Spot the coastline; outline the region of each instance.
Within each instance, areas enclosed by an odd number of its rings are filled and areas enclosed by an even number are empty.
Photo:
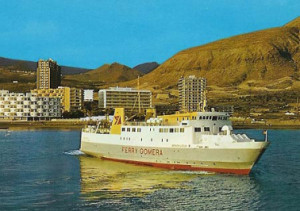
[[[18,121],[14,120],[0,121],[0,130],[7,129],[11,130],[18,129],[23,129],[27,130],[32,129],[69,129],[80,130],[88,125],[93,124],[95,125],[97,123],[94,121],[85,121],[73,120],[67,119],[69,120],[49,121]],[[278,122],[275,124],[256,124],[245,122],[234,121],[232,122],[234,130],[235,129],[300,129],[300,124],[297,122],[287,122],[289,123],[283,122],[285,123]]]
[[[0,121],[0,129],[18,130],[21,129],[27,130],[34,129],[69,129],[80,130],[86,126],[90,124],[96,124],[95,122],[91,121],[72,121],[68,120],[64,121],[62,120],[58,120],[60,121]]]
[[[300,129],[300,125],[287,125],[283,124],[275,125],[270,125],[254,124],[247,124],[233,123],[233,128],[236,129]]]

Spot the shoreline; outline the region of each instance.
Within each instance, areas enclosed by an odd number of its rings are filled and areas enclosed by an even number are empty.
[[[26,130],[33,129],[69,129],[80,130],[86,126],[90,124],[95,124],[95,122],[89,121],[0,121],[0,130],[7,129],[11,130],[20,129],[28,129]]]
[[[97,123],[94,121],[87,121],[67,120],[65,121],[62,120],[58,121],[0,121],[0,130],[11,129],[9,130],[20,129],[71,129],[80,130],[88,125],[93,124],[95,125]],[[235,129],[300,129],[300,124],[274,124],[270,125],[262,124],[255,124],[239,122],[232,122],[234,130]]]
[[[282,125],[284,124],[280,125],[265,125],[249,124],[234,124],[233,122],[233,128],[236,129],[260,129],[264,130],[269,129],[300,129],[300,125]]]

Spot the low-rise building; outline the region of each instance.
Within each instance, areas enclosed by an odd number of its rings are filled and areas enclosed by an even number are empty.
[[[84,95],[83,99],[84,97],[84,102],[92,102],[94,98],[93,96],[94,92],[94,90],[90,89],[85,89],[84,92],[83,96]]]
[[[38,96],[42,96],[57,97],[61,99],[61,102],[62,112],[67,111],[67,112],[79,110],[82,110],[83,106],[83,96],[82,91],[81,89],[66,87],[59,87],[56,89],[37,89],[31,90],[31,93],[36,93]]]
[[[141,110],[142,111],[148,108],[152,108],[152,95],[151,91],[147,90],[140,90],[131,88],[111,87],[109,89],[105,89],[99,90],[98,94],[99,98],[98,107],[107,109],[120,107],[124,108],[128,111],[137,111]]]
[[[53,118],[57,118],[61,117],[61,107],[60,98],[54,97],[41,97],[34,93],[11,93],[6,90],[0,90],[0,119],[4,119],[27,120],[47,120]]]

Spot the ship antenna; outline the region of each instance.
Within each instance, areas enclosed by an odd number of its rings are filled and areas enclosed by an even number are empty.
[[[139,115],[141,113],[141,109],[140,100],[140,91],[139,84],[140,86],[139,77],[138,75],[138,101],[139,111]]]

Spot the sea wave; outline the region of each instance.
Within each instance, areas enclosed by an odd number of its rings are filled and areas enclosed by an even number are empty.
[[[84,155],[85,153],[79,150],[72,150],[64,152],[64,154],[69,155],[73,155],[77,156],[80,155]]]

